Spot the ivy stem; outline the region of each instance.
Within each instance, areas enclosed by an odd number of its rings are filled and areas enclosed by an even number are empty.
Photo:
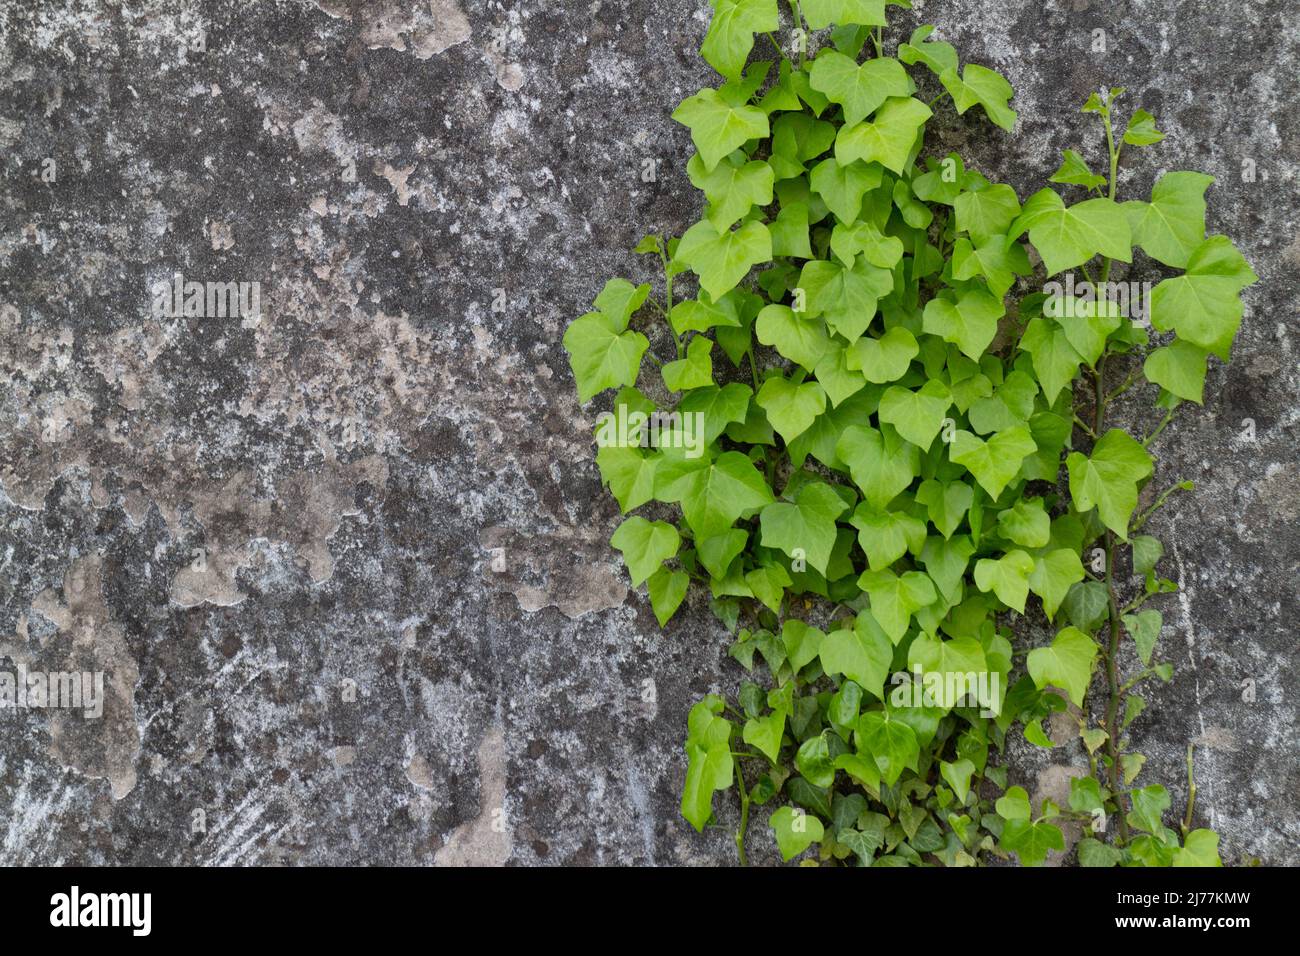
[[[666,305],[664,309],[665,318],[669,315],[673,308],[673,278],[666,250],[666,236],[662,239],[659,253],[665,276],[665,295]],[[674,341],[677,359],[681,360],[684,356],[682,339],[674,333]]]
[[[1188,797],[1185,816],[1182,828],[1183,837],[1185,841],[1191,828],[1197,789],[1194,776],[1194,765],[1193,761],[1194,745],[1188,744],[1186,761],[1188,778]]]
[[[1149,518],[1160,508],[1171,495],[1180,490],[1184,490],[1180,481],[1167,489],[1159,496],[1154,504],[1140,515],[1134,523],[1132,530],[1135,532],[1141,529]]]
[[[1119,655],[1121,614],[1115,588],[1116,564],[1116,548],[1114,532],[1108,529],[1105,538],[1105,582],[1108,603],[1109,635],[1108,649],[1105,656],[1108,695],[1105,710],[1107,738],[1106,747],[1110,759],[1109,774],[1109,786],[1116,803],[1119,820],[1119,841],[1121,845],[1127,843],[1129,837],[1123,802],[1120,792],[1120,758],[1118,732],[1118,709],[1120,694],[1117,659]],[[1095,402],[1093,432],[1099,434],[1102,430],[1106,394],[1104,382],[1105,354],[1098,360],[1095,378]]]
[[[749,805],[750,801],[746,787],[742,770],[739,762],[732,760],[740,798],[740,819],[735,838],[740,866],[744,867],[748,866],[745,844],[748,823]]]
[[[1133,385],[1137,378],[1137,369],[1134,369],[1120,386],[1111,392],[1106,396],[1105,403],[1108,405],[1125,392]]]
[[[1113,201],[1116,195],[1117,187],[1117,175],[1120,152],[1115,146],[1112,117],[1108,107],[1104,114],[1108,152],[1110,159],[1110,167],[1108,197]]]
[[[1126,694],[1134,687],[1151,676],[1156,676],[1156,670],[1153,668],[1147,668],[1123,684],[1120,690],[1122,694]]]
[[[770,41],[776,50],[776,51],[782,60],[787,60],[789,59],[773,34],[769,31],[764,34]]]
[[[807,32],[805,22],[803,17],[799,0],[788,0],[794,23],[794,28],[800,30],[804,31],[805,40],[800,50],[800,64],[801,68],[806,66],[807,60],[807,44],[806,40]]]
[[[1150,443],[1154,441],[1164,429],[1172,420],[1175,414],[1175,409],[1170,409],[1165,415],[1155,429],[1143,439],[1142,444],[1145,447],[1149,447]]]
[[[1129,614],[1141,607],[1149,598],[1155,596],[1152,594],[1143,594],[1124,606],[1121,611],[1121,616]]]

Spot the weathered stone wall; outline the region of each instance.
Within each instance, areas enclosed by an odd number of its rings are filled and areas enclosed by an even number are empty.
[[[689,225],[701,202],[683,174],[690,140],[668,113],[712,75],[695,53],[708,19],[703,0],[265,2],[8,0],[0,19],[0,665],[60,670],[92,664],[112,672],[104,719],[94,724],[32,712],[0,715],[0,863],[712,863],[733,859],[727,831],[695,835],[677,814],[686,708],[700,693],[738,683],[720,629],[697,597],[662,634],[606,543],[618,519],[592,462],[591,409],[578,406],[559,338],[610,275],[649,278],[629,249],[643,233]],[[1212,366],[1205,409],[1190,409],[1159,439],[1159,480],[1198,482],[1153,522],[1183,592],[1164,599],[1164,651],[1178,669],[1131,731],[1180,808],[1185,744],[1198,742],[1198,822],[1221,830],[1225,860],[1297,864],[1296,621],[1300,559],[1297,373],[1297,9],[1287,2],[920,0],[903,28],[925,18],[968,59],[1000,68],[1014,83],[1022,122],[1012,137],[975,118],[945,120],[934,143],[1028,195],[1055,169],[1064,146],[1100,151],[1079,105],[1092,88],[1121,84],[1158,116],[1168,140],[1135,156],[1121,183],[1136,196],[1168,167],[1211,172],[1210,229],[1231,235],[1259,272],[1232,367]],[[179,271],[187,280],[260,283],[261,317],[155,319],[150,288]],[[1086,761],[1074,742],[1049,752],[1014,747],[1013,780],[1048,792]],[[1091,53],[1094,28],[1106,30],[1107,53]],[[756,857],[771,859],[767,835],[755,832]],[[657,181],[641,182],[644,160],[657,161]]]

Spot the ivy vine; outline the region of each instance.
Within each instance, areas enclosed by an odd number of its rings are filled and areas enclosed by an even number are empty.
[[[785,860],[865,865],[975,865],[997,855],[1035,866],[1066,846],[1059,822],[1075,817],[1087,831],[1076,852],[1082,866],[1219,865],[1217,833],[1194,827],[1193,751],[1188,750],[1189,798],[1183,818],[1167,826],[1171,797],[1160,783],[1137,785],[1145,758],[1132,750],[1127,728],[1145,708],[1141,684],[1173,675],[1156,654],[1162,614],[1146,602],[1177,588],[1156,570],[1164,549],[1142,527],[1185,481],[1154,489],[1153,443],[1184,402],[1201,403],[1208,356],[1226,361],[1244,310],[1238,294],[1257,277],[1227,237],[1205,235],[1205,174],[1166,172],[1146,200],[1116,197],[1122,152],[1162,141],[1153,115],[1137,108],[1119,125],[1120,88],[1093,94],[1082,107],[1104,131],[1108,168],[1097,174],[1071,149],[1047,186],[1027,198],[967,167],[957,153],[921,158],[935,109],[975,114],[1010,132],[1016,123],[1010,83],[920,28],[887,55],[885,0],[794,0],[783,47],[778,0],[713,0],[714,15],[701,51],[725,82],[690,96],[673,113],[696,145],[685,172],[705,198],[704,216],[679,237],[648,236],[636,247],[662,268],[662,291],[614,278],[563,336],[581,401],[618,390],[596,428],[600,475],[627,516],[613,536],[635,587],[644,584],[661,627],[676,613],[692,586],[708,589],[712,610],[734,636],[729,653],[750,673],[731,698],[709,694],[689,712],[682,814],[699,831],[712,822],[720,790],[739,800],[738,856],[744,863],[750,818],[761,806]],[[1092,772],[1072,780],[1067,806],[1033,801],[999,761],[1013,733],[1042,748],[1063,721],[1081,736]],[[1121,395],[1155,386],[1151,428],[1138,437],[1107,422]],[[1113,263],[1133,263],[1133,250],[1178,273],[1150,287],[1111,281]],[[1051,626],[1054,637],[1031,648],[1033,626]],[[778,59],[750,63],[757,40]],[[1142,666],[1123,670],[1128,640]]]

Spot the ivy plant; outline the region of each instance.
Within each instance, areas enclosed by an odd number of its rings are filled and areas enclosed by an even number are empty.
[[[682,815],[697,831],[717,822],[720,799],[738,802],[737,854],[744,863],[751,814],[762,811],[785,860],[862,865],[976,865],[998,856],[1035,866],[1066,846],[1059,823],[1074,817],[1086,829],[1076,853],[1082,866],[1219,865],[1217,833],[1193,827],[1192,750],[1186,815],[1169,826],[1170,794],[1145,780],[1127,728],[1144,710],[1141,685],[1173,674],[1157,653],[1162,613],[1146,603],[1176,588],[1158,572],[1163,546],[1142,528],[1185,481],[1156,486],[1155,440],[1184,403],[1201,404],[1209,356],[1226,361],[1244,311],[1239,293],[1257,277],[1227,237],[1205,234],[1207,175],[1166,172],[1146,200],[1117,197],[1120,156],[1164,138],[1145,109],[1121,117],[1119,88],[1092,95],[1082,107],[1104,134],[1108,165],[1097,173],[1072,149],[1045,187],[1027,197],[967,166],[958,153],[927,154],[925,129],[938,108],[1013,131],[1010,83],[920,28],[888,55],[884,0],[717,1],[702,53],[722,83],[689,96],[673,113],[696,145],[685,172],[704,197],[703,217],[679,237],[647,236],[635,249],[656,261],[663,286],[612,279],[563,336],[581,401],[617,390],[597,426],[597,467],[626,517],[611,539],[663,627],[695,588],[730,634],[730,654],[747,673],[731,695],[706,695],[688,714]],[[1061,727],[1076,728],[1090,763],[1062,807],[1010,780],[1003,754],[1015,734],[1037,747],[1058,747]],[[1152,395],[1151,428],[1133,435],[1107,421],[1121,395]],[[1115,262],[1164,278],[1146,296],[1110,279]]]

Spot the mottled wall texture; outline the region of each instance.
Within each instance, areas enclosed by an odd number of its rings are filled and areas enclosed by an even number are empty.
[[[559,339],[610,275],[651,278],[630,248],[647,230],[681,231],[702,202],[685,178],[688,132],[668,118],[678,101],[715,77],[696,54],[710,12],[704,0],[317,0],[4,1],[0,23],[0,670],[106,670],[101,718],[21,709],[0,714],[0,862],[116,864],[712,864],[734,858],[725,828],[696,835],[677,815],[686,709],[702,693],[739,683],[723,632],[697,594],[663,633],[607,543],[619,514],[598,481],[590,429],[599,406],[580,407]],[[1225,862],[1298,863],[1297,625],[1300,549],[1297,177],[1300,22],[1291,0],[920,0],[899,27],[933,21],[966,59],[996,67],[1014,83],[1021,123],[1010,136],[981,121],[944,120],[928,150],[959,149],[971,165],[1029,195],[1055,170],[1064,146],[1100,154],[1079,104],[1098,86],[1126,85],[1170,135],[1122,173],[1122,188],[1144,192],[1165,168],[1211,172],[1209,229],[1231,235],[1258,271],[1232,365],[1211,364],[1205,409],[1190,408],[1159,439],[1160,479],[1197,481],[1153,522],[1182,591],[1163,600],[1166,652],[1178,668],[1131,730],[1153,773],[1183,805],[1185,744],[1199,744],[1198,823],[1221,831]],[[261,307],[205,317],[155,316],[153,288],[181,273],[185,281],[239,284]],[[1011,749],[1012,780],[1042,793],[1058,792],[1087,761],[1077,741],[1045,752],[1021,743]],[[753,857],[771,861],[770,836],[755,832]],[[1092,52],[1093,30],[1106,30],[1107,52]]]

